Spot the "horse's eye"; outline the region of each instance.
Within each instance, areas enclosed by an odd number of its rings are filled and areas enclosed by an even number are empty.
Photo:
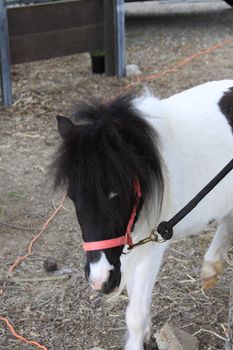
[[[110,200],[118,196],[119,195],[115,192],[110,192],[108,197]]]

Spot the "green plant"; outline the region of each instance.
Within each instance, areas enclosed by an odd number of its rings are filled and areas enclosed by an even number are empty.
[[[26,194],[24,192],[20,191],[12,191],[7,193],[9,199],[10,198],[19,199],[27,197],[26,196]]]
[[[1,220],[4,216],[5,212],[5,208],[2,204],[0,207],[0,218]]]
[[[104,50],[100,49],[95,49],[91,51],[90,52],[91,56],[100,57],[105,56],[105,54]]]

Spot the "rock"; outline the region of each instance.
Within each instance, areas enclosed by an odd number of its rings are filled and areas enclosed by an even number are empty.
[[[142,73],[139,68],[136,64],[130,64],[132,65],[127,65],[126,68],[126,76],[128,77],[138,75]]]
[[[45,270],[49,272],[52,272],[57,270],[58,268],[57,262],[55,258],[51,257],[50,257],[46,258],[46,259],[43,264]]]
[[[104,349],[97,347],[95,347],[93,348],[87,350],[104,350]]]
[[[199,342],[195,336],[193,336],[186,332],[172,325],[167,322],[162,328],[160,331],[155,334],[156,341],[158,346],[159,350],[198,350],[199,344]]]

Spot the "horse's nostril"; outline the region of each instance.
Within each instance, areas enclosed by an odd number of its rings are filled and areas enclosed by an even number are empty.
[[[103,290],[102,289],[103,283],[99,282],[91,282],[91,284],[90,284],[92,289],[96,290],[97,291]]]

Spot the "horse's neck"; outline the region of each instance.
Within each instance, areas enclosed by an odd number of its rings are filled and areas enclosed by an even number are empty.
[[[168,220],[194,197],[229,161],[232,157],[232,133],[224,118],[221,114],[215,101],[202,101],[202,106],[196,104],[196,108],[193,107],[192,100],[193,91],[190,90],[185,97],[185,105],[180,105],[179,96],[166,100],[160,101],[151,96],[144,98],[139,105],[139,109],[159,135],[161,156],[163,160],[164,186],[164,192],[162,209],[160,216],[156,215],[156,193],[152,197],[148,208],[144,208],[135,229],[137,235],[143,237],[162,220]],[[175,234],[180,237],[202,230],[213,218],[217,220],[227,211],[230,202],[229,197],[233,194],[228,190],[233,187],[228,177],[197,206],[175,229]],[[194,98],[199,94],[195,93]]]
[[[145,96],[136,100],[136,106],[150,125],[151,125],[158,135],[159,141],[158,147],[161,154],[163,178],[164,178],[164,183],[163,204],[161,210],[159,210],[158,196],[156,192],[152,193],[150,198],[144,204],[134,230],[134,240],[137,241],[149,235],[152,229],[156,227],[161,220],[167,218],[168,214],[168,209],[170,206],[170,183],[166,164],[170,162],[171,155],[169,155],[169,146],[167,140],[171,140],[172,136],[172,127],[170,121],[170,110],[159,100],[153,96]]]

